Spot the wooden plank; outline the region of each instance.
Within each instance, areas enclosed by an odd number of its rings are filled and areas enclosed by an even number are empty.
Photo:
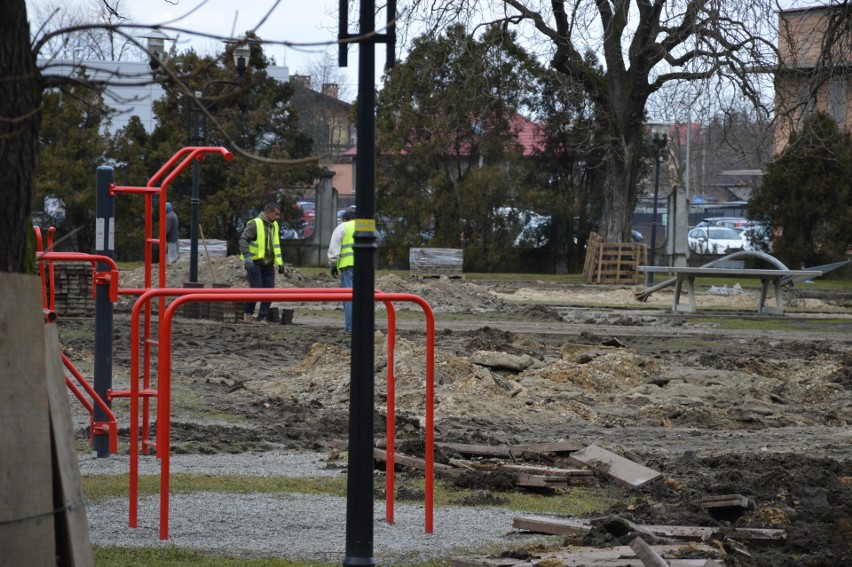
[[[629,547],[634,551],[645,567],[670,567],[669,563],[665,560],[640,537],[636,537],[629,543]]]
[[[503,464],[500,469],[518,473],[554,477],[566,481],[571,478],[594,478],[593,472],[589,470],[579,469],[568,469],[527,465]]]
[[[589,532],[592,528],[591,523],[587,520],[576,518],[571,519],[534,515],[524,515],[513,518],[513,528],[539,533],[566,536],[582,536]]]
[[[719,531],[723,531],[730,537],[737,540],[746,541],[756,544],[782,544],[786,539],[786,531],[781,529],[749,528],[729,528],[705,527],[677,526],[645,525],[642,526],[655,536],[692,541],[706,541]]]
[[[588,481],[584,479],[577,479],[564,476],[559,476],[537,475],[525,473],[521,473],[516,476],[515,485],[519,487],[532,488],[547,488],[549,489],[558,488],[564,485],[573,484],[581,484]]]
[[[426,461],[421,458],[394,452],[394,465],[405,466],[420,470],[426,470]],[[458,476],[462,471],[442,463],[434,462],[433,467],[435,476],[441,478],[452,478]],[[382,449],[375,448],[373,451],[374,459],[381,462],[387,462],[387,452]]]
[[[751,503],[747,497],[739,494],[730,494],[728,495],[718,495],[703,497],[702,500],[702,505],[708,509],[733,508],[750,509]]]
[[[575,462],[603,472],[621,484],[630,487],[638,487],[661,476],[661,473],[627,459],[596,445],[590,445],[581,450],[573,453],[568,457]]]
[[[560,441],[558,442],[550,442],[529,444],[513,445],[510,448],[511,451],[527,451],[543,453],[569,453],[577,451],[585,447],[585,444],[575,441]]]
[[[57,485],[54,489],[54,506],[59,512],[56,523],[56,534],[57,548],[64,551],[62,564],[70,566],[83,566],[94,565],[94,557],[91,543],[77,455],[75,447],[71,412],[65,382],[64,368],[60,356],[61,348],[56,325],[43,326],[45,337],[45,361],[50,413],[50,423],[53,439],[53,460],[54,478]]]
[[[584,527],[587,532],[592,526],[591,521],[580,518],[563,518],[535,515],[516,516],[513,525],[518,528],[539,533],[558,535],[576,535],[577,531]],[[649,534],[658,537],[696,542],[707,541],[723,528],[709,527],[648,525],[635,525],[635,531]],[[782,543],[786,538],[786,531],[778,529],[744,528],[725,528],[726,534],[733,539],[758,543]]]
[[[435,446],[468,455],[477,456],[485,456],[505,458],[509,458],[524,451],[542,453],[569,453],[582,449],[586,445],[573,441],[563,441],[559,442],[552,442],[512,445],[485,445],[444,442],[436,442]]]
[[[458,443],[436,442],[434,446],[467,455],[500,457],[505,458],[510,458],[510,448],[505,445],[499,445],[495,446]]]
[[[0,329],[3,335],[0,344],[0,389],[0,480],[0,548],[3,565],[55,565],[54,529],[50,424],[44,349],[44,330],[39,277],[0,271]]]

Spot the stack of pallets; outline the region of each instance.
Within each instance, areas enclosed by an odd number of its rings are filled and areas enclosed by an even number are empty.
[[[636,267],[646,264],[647,250],[645,244],[627,243],[604,243],[596,232],[592,232],[589,237],[584,268],[584,278],[587,283],[634,285],[639,283],[640,275]]]

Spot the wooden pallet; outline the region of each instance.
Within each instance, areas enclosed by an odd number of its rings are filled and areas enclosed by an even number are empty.
[[[646,263],[647,253],[647,248],[644,244],[628,243],[604,243],[596,232],[592,232],[588,240],[587,252],[584,267],[584,278],[587,283],[634,285],[639,283],[640,277],[637,267]]]
[[[410,276],[417,278],[437,278],[443,276],[450,278],[463,278],[463,250],[459,249],[437,248],[411,248],[409,252]]]

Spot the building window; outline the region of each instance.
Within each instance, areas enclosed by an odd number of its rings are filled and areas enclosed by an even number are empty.
[[[846,122],[846,116],[847,94],[846,81],[845,77],[832,77],[829,82],[829,112],[832,117],[840,128],[845,128]]]

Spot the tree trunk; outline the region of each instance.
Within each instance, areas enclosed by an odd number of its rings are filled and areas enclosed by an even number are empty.
[[[642,136],[634,136],[617,147],[613,147],[611,154],[607,162],[604,186],[604,200],[603,221],[601,229],[603,242],[630,242],[633,212],[637,198],[637,187],[638,173],[640,169],[641,147]]]
[[[31,233],[32,185],[34,175],[39,116],[40,91],[34,55],[31,50],[25,0],[11,0],[3,3],[3,15],[0,19],[0,242],[4,243],[0,250],[0,271],[13,272],[23,272],[32,259],[27,252],[27,240]]]

